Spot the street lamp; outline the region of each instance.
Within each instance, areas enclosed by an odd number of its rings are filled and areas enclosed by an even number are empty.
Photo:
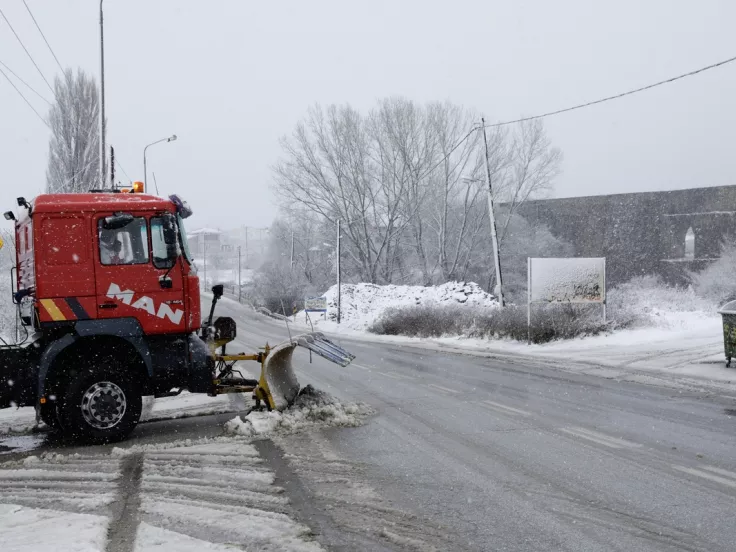
[[[144,163],[144,189],[148,191],[147,182],[147,171],[146,154],[146,150],[151,146],[163,142],[171,142],[177,140],[177,137],[174,133],[172,136],[158,140],[147,145],[144,149],[143,159]],[[158,188],[156,192],[158,195]]]
[[[100,15],[99,19],[100,29],[100,117],[99,123],[100,127],[100,147],[99,158],[100,187],[105,188],[105,178],[106,174],[105,167],[106,156],[105,145],[105,132],[106,128],[105,115],[105,91],[104,68],[104,36],[103,13],[103,0],[100,0]]]

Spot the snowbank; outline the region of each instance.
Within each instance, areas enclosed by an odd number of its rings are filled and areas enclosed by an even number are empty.
[[[34,508],[11,504],[0,504],[0,526],[2,530],[2,549],[6,551],[25,552],[50,552],[62,550],[70,552],[95,552],[105,549],[108,518],[101,516]]]
[[[477,283],[448,282],[440,285],[427,287],[419,286],[379,285],[363,283],[359,284],[343,284],[341,294],[341,324],[345,327],[357,330],[364,330],[382,315],[385,310],[391,307],[399,307],[428,304],[451,305],[461,304],[477,307],[496,308],[498,304],[495,298],[481,289]],[[337,285],[330,287],[324,295],[327,299],[329,320],[336,318],[337,298]],[[310,313],[313,320],[320,316],[316,313]],[[305,316],[302,311],[297,316],[303,320]]]
[[[225,428],[226,432],[233,435],[240,435],[248,437],[261,436],[266,436],[275,432],[282,433],[288,433],[311,427],[354,427],[362,425],[364,419],[374,412],[370,406],[362,403],[342,403],[334,397],[324,392],[316,390],[308,384],[301,392],[294,404],[282,412],[264,412],[252,411],[243,418],[236,417],[226,423]]]

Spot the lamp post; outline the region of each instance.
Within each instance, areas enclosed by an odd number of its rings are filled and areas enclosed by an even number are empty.
[[[100,68],[101,72],[100,77],[100,145],[99,162],[100,184],[101,188],[105,188],[105,179],[106,175],[105,166],[106,154],[105,147],[105,92],[104,69],[104,36],[103,13],[103,0],[100,0],[100,16],[99,20],[100,26]]]
[[[171,142],[177,140],[177,136],[175,135],[155,141],[145,146],[143,154],[144,170],[144,186],[146,191],[148,190],[147,183],[147,167],[146,152],[149,147],[156,144],[163,142]],[[157,192],[158,195],[158,189]]]

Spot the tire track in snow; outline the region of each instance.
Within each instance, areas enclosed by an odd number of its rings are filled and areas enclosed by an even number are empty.
[[[0,503],[16,504],[34,508],[51,509],[75,513],[81,512],[99,514],[101,510],[106,513],[109,506],[115,501],[117,480],[119,476],[119,460],[105,455],[62,455],[54,453],[47,453],[39,457],[31,456],[21,461],[11,461],[0,465]]]
[[[108,541],[105,552],[132,552],[134,549],[137,531],[139,523],[138,512],[140,505],[140,492],[143,464],[143,453],[135,453],[122,459],[121,472],[119,483],[120,496],[113,506],[112,516],[108,530]]]

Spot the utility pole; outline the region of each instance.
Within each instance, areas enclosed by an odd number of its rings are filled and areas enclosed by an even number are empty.
[[[293,270],[294,262],[294,233],[292,229],[291,236],[291,245],[290,266],[290,270]]]
[[[99,169],[100,173],[100,181],[103,189],[105,186],[106,169],[105,164],[106,156],[105,133],[105,91],[104,68],[104,43],[103,6],[103,0],[100,0],[100,74],[101,84],[100,89],[101,93],[100,102],[100,165]]]
[[[238,302],[242,301],[241,300],[242,285],[241,278],[241,246],[238,246]]]
[[[248,267],[248,228],[249,227],[245,226],[245,262],[246,270]]]
[[[111,144],[110,149],[111,154],[110,158],[111,162],[110,167],[110,185],[111,189],[115,189],[115,164],[114,166],[115,160],[114,148]]]
[[[492,185],[489,155],[485,125],[485,121],[482,117],[482,122],[481,129],[483,133],[485,153],[485,158],[488,193],[488,206],[490,221],[492,242],[496,275],[498,300],[501,307],[505,306],[503,294],[503,289],[499,247],[494,210]]]
[[[206,263],[206,232],[201,234],[203,242],[203,265],[204,287],[205,292],[207,290],[207,286]]]
[[[341,245],[340,218],[337,221],[337,233],[336,256],[337,287],[337,323],[340,324],[341,318],[341,270],[340,261]]]

